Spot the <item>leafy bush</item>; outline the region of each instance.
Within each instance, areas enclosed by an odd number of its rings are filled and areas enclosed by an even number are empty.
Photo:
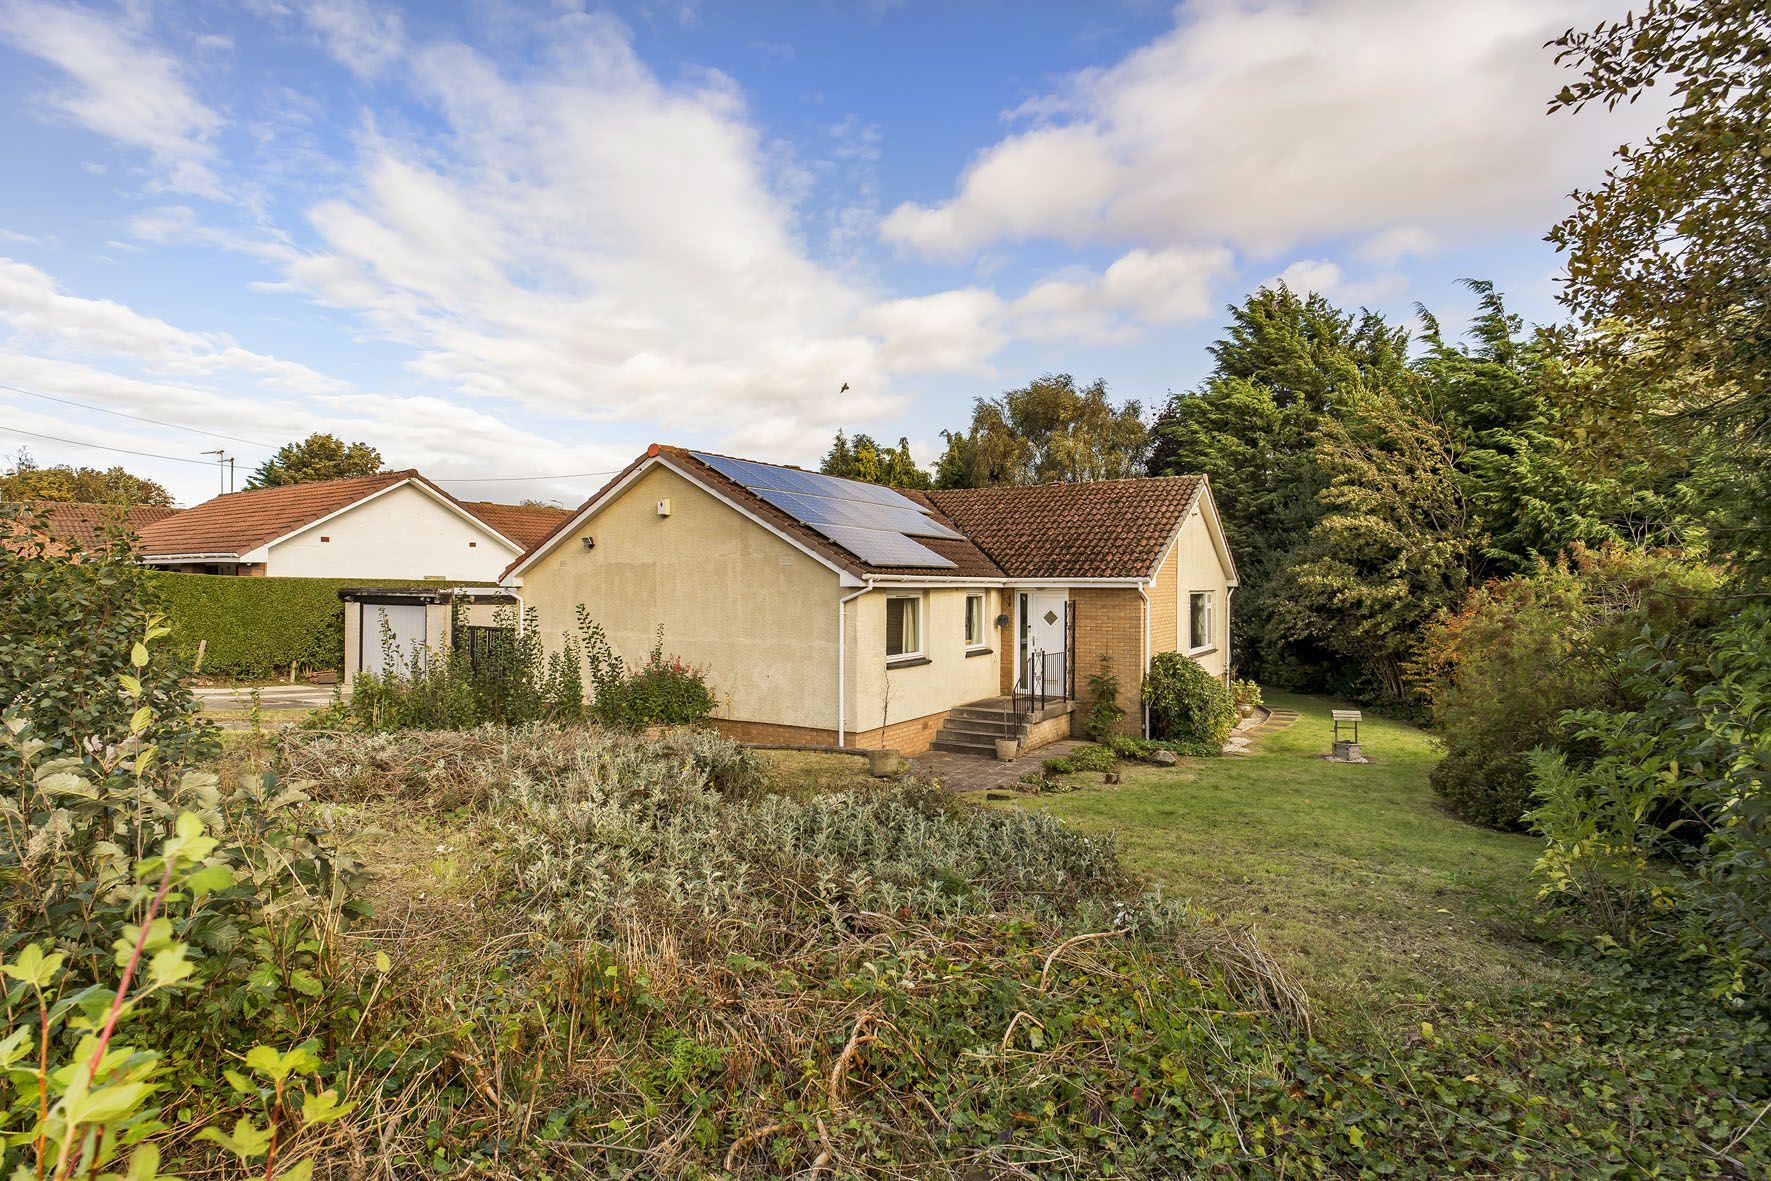
[[[1107,745],[1079,746],[1064,756],[1043,760],[1042,767],[1047,774],[1057,775],[1084,772],[1106,773],[1112,770],[1116,760],[1115,749]]]
[[[1716,572],[1674,557],[1613,547],[1597,550],[1575,549],[1563,562],[1541,564],[1533,574],[1490,583],[1468,595],[1460,611],[1431,628],[1416,672],[1430,693],[1435,728],[1446,747],[1446,756],[1431,773],[1434,789],[1450,809],[1470,821],[1501,829],[1519,828],[1530,804],[1531,777],[1527,753],[1539,746],[1564,751],[1577,765],[1591,753],[1559,721],[1565,709],[1626,709],[1635,703],[1622,676],[1622,659],[1647,625],[1685,645],[1702,631],[1704,594],[1716,588]]]
[[[1098,670],[1089,676],[1087,682],[1090,699],[1083,728],[1091,741],[1099,743],[1117,731],[1126,711],[1118,704],[1119,680],[1113,669],[1111,658],[1107,653],[1101,652]]]
[[[582,603],[577,608],[580,635],[593,690],[590,712],[594,720],[613,727],[634,730],[653,725],[680,726],[701,722],[712,715],[718,704],[704,671],[665,655],[662,625],[644,664],[631,669],[612,648],[602,627],[591,619]]]
[[[341,587],[362,585],[363,579],[217,576],[153,571],[147,575],[163,598],[175,656],[187,664],[194,661],[200,640],[205,642],[201,672],[221,677],[258,678],[287,674],[292,665],[301,670],[342,670],[344,653],[344,607],[336,594]],[[436,586],[434,581],[381,579],[378,585]]]
[[[1742,612],[1713,637],[1706,654],[1681,658],[1665,636],[1635,648],[1627,662],[1627,689],[1646,703],[1640,710],[1571,712],[1565,722],[1597,755],[1578,766],[1560,752],[1541,750],[1530,756],[1538,806],[1526,818],[1548,844],[1538,867],[1546,895],[1577,899],[1610,939],[1629,945],[1664,943],[1711,965],[1715,992],[1771,995],[1771,802],[1766,795],[1767,769],[1771,769],[1771,609],[1759,605]],[[1683,922],[1665,922],[1675,912]]]
[[[543,721],[563,723],[579,720],[584,710],[579,651],[568,635],[559,650],[550,654],[544,649],[533,608],[525,612],[519,629],[514,608],[500,607],[493,616],[503,638],[476,655],[462,645],[448,650],[415,650],[399,668],[392,633],[384,621],[382,642],[390,672],[360,674],[353,680],[351,697],[308,719],[307,728],[352,728],[370,732],[411,729],[460,730],[489,724],[514,725]],[[453,635],[465,636],[463,611],[455,604]]]
[[[129,737],[158,746],[163,756],[182,761],[204,757],[217,749],[215,729],[198,721],[198,706],[181,679],[188,667],[165,652],[164,604],[150,575],[134,561],[128,536],[114,531],[88,553],[49,542],[40,515],[0,506],[0,696],[0,709],[14,707],[35,720],[35,738],[57,754],[78,755],[85,740],[96,735],[116,741]],[[145,729],[131,730],[131,719],[144,707],[150,717]],[[154,645],[159,658],[149,663],[146,645]]]
[[[54,711],[42,698],[5,709],[0,745],[0,954],[14,953],[0,969],[8,980],[0,1058],[0,1174],[22,1177],[96,1177],[127,1150],[130,1181],[156,1181],[163,1150],[203,1167],[197,1145],[206,1141],[269,1175],[282,1141],[345,1116],[353,1105],[320,1083],[320,1061],[306,1044],[336,958],[319,936],[338,933],[349,914],[350,865],[293,821],[288,811],[301,797],[264,780],[224,796],[214,775],[182,768],[172,753],[202,747],[177,733],[190,718],[169,717],[174,742],[156,744],[154,643],[162,634],[150,619],[122,672],[91,666],[69,671],[79,700],[106,685],[132,710],[120,727],[88,733],[68,755],[39,735],[33,717]],[[177,1122],[192,1136],[162,1146],[161,1093],[178,1101]],[[320,1030],[346,1018],[350,997],[341,993]],[[283,1178],[308,1177],[312,1162],[284,1160]],[[262,1086],[221,1064],[232,1056],[266,1080]],[[142,606],[127,596],[112,605],[127,619]],[[286,1038],[298,1047],[285,1053],[263,1041]],[[131,1045],[114,1040],[127,1025]]]
[[[1252,680],[1242,679],[1234,679],[1231,685],[1231,693],[1233,701],[1239,712],[1245,707],[1252,709],[1263,704],[1262,692],[1259,684]]]
[[[1178,652],[1161,652],[1153,657],[1143,685],[1142,700],[1149,709],[1153,733],[1158,738],[1196,744],[1217,753],[1234,728],[1236,713],[1229,691],[1195,661]]]

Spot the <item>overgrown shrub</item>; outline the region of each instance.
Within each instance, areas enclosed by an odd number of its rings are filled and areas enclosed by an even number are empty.
[[[1090,740],[1099,743],[1116,732],[1125,715],[1125,710],[1118,704],[1119,680],[1113,669],[1111,658],[1106,652],[1101,652],[1098,670],[1089,676],[1087,682],[1090,699],[1086,714],[1084,729]]]
[[[1771,609],[1758,604],[1742,612],[1713,636],[1704,653],[1682,656],[1664,636],[1634,648],[1626,662],[1626,690],[1645,704],[1638,710],[1570,712],[1564,723],[1595,754],[1577,765],[1562,753],[1542,749],[1530,756],[1537,803],[1526,819],[1548,844],[1538,867],[1547,895],[1577,899],[1610,939],[1628,945],[1659,943],[1710,964],[1717,993],[1771,995],[1771,764]]]
[[[603,628],[590,618],[582,603],[577,608],[579,632],[592,687],[591,717],[605,725],[632,730],[654,725],[676,726],[691,725],[712,716],[718,704],[704,671],[665,654],[662,625],[644,664],[630,668],[608,641]]]
[[[1152,1177],[1751,1176],[1763,1170],[1771,1137],[1751,1122],[1768,1095],[1764,1020],[1637,985],[1637,973],[1595,962],[1587,990],[1555,1005],[1500,998],[1443,1011],[1382,1042],[1314,1036],[1297,993],[1248,938],[1127,880],[1107,842],[1092,841],[1026,810],[979,808],[909,785],[797,800],[711,791],[705,771],[665,747],[608,730],[514,733],[306,736],[336,744],[311,760],[339,778],[313,788],[325,799],[351,790],[354,752],[374,747],[378,766],[417,766],[435,757],[437,743],[498,742],[435,776],[474,779],[474,832],[483,834],[498,936],[466,963],[454,958],[408,1002],[447,1011],[448,1047],[429,1132],[390,1167],[528,1177],[578,1171],[565,1162],[662,1177],[791,1177],[839,1161],[833,1175],[950,1176],[954,1161],[978,1161],[989,1174]]]
[[[205,1141],[255,1171],[270,1172],[281,1146],[348,1113],[352,1104],[321,1081],[321,1063],[308,1042],[316,1033],[337,1036],[350,1011],[350,989],[327,994],[340,973],[334,938],[351,915],[351,865],[293,815],[302,797],[263,779],[224,793],[215,775],[182,767],[173,755],[202,745],[178,738],[178,701],[168,722],[175,740],[160,746],[150,693],[159,630],[150,620],[119,671],[89,665],[77,670],[85,695],[108,685],[130,711],[123,724],[87,734],[69,755],[39,736],[34,717],[54,713],[53,698],[14,703],[0,717],[0,955],[7,984],[0,1053],[0,1174],[22,1177],[99,1177],[126,1158],[130,1181],[157,1181],[163,1155],[200,1169],[217,1164]],[[174,1098],[182,1137],[165,1139],[160,1104]],[[312,1166],[285,1152],[283,1177],[305,1177]],[[112,605],[123,617],[138,616],[142,606],[126,594]]]
[[[563,637],[561,648],[550,655],[543,646],[533,607],[524,612],[520,629],[515,608],[498,607],[493,618],[503,638],[477,654],[460,645],[446,650],[422,649],[411,653],[401,665],[391,631],[384,621],[382,641],[387,673],[362,672],[353,680],[351,696],[309,719],[307,727],[320,729],[344,726],[369,732],[399,730],[461,730],[489,724],[517,725],[538,721],[569,723],[582,717],[584,710],[579,651],[570,636]],[[464,636],[462,608],[455,604],[453,635]]]
[[[34,719],[34,736],[56,754],[75,755],[88,737],[111,741],[131,737],[154,745],[172,761],[193,761],[214,753],[218,740],[214,728],[200,721],[197,703],[181,679],[189,667],[167,652],[165,605],[149,572],[135,563],[129,537],[120,530],[105,534],[97,545],[85,551],[50,541],[42,515],[23,512],[16,506],[0,506],[0,675],[0,709],[15,708]],[[131,732],[130,721],[144,707],[150,717],[145,729]],[[147,660],[148,645],[153,645],[155,659]]]
[[[1538,746],[1564,751],[1577,765],[1591,754],[1584,741],[1559,723],[1565,709],[1622,709],[1636,705],[1623,675],[1623,656],[1650,625],[1678,646],[1690,643],[1705,623],[1705,597],[1718,583],[1714,570],[1674,557],[1614,547],[1598,550],[1575,549],[1563,562],[1541,564],[1533,574],[1490,583],[1468,595],[1460,611],[1430,628],[1416,675],[1424,681],[1432,702],[1434,725],[1447,754],[1431,773],[1433,788],[1450,809],[1470,821],[1501,829],[1520,828],[1532,794],[1527,754]]]
[[[1236,713],[1229,691],[1195,661],[1178,652],[1161,652],[1153,657],[1143,683],[1142,701],[1149,708],[1153,737],[1198,745],[1201,750],[1208,748],[1214,753],[1220,749],[1236,724]]]

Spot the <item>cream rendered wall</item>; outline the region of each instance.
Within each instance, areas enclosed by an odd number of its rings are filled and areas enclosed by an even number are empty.
[[[1214,597],[1213,646],[1192,656],[1212,675],[1222,677],[1228,668],[1229,590],[1229,572],[1220,559],[1213,543],[1209,526],[1201,508],[1195,507],[1180,530],[1175,546],[1175,572],[1173,590],[1174,630],[1165,636],[1166,644],[1152,640],[1153,650],[1188,650],[1189,594],[1194,591],[1212,591]]]
[[[850,685],[847,727],[852,732],[880,728],[883,716],[890,723],[906,721],[998,695],[1000,684],[999,654],[968,654],[964,639],[964,608],[968,590],[943,588],[913,591],[882,588],[867,593],[848,605],[849,629],[848,677]],[[923,654],[930,663],[888,669],[885,655],[886,601],[892,594],[919,593],[923,596]],[[985,642],[992,650],[1002,637],[994,622],[1006,601],[1000,588],[984,588]]]
[[[575,609],[582,602],[629,664],[643,662],[653,644],[656,627],[663,624],[665,651],[704,668],[721,701],[715,715],[727,719],[835,729],[837,573],[662,465],[651,469],[588,520],[568,531],[522,575],[524,604],[535,609],[544,644],[556,651],[563,631],[576,631]],[[670,499],[671,516],[658,516],[657,501]],[[594,536],[595,549],[585,550],[580,538]]]
[[[369,580],[380,578],[420,579],[437,576],[450,581],[494,582],[520,551],[409,483],[356,506],[271,547],[265,573],[272,576],[336,577]]]

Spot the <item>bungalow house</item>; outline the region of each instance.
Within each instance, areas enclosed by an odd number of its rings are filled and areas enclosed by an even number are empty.
[[[431,579],[466,582],[493,582],[510,562],[567,516],[564,510],[462,502],[413,469],[356,478],[298,484],[222,495],[141,529],[141,562],[163,569],[190,573],[378,579]]]
[[[1229,600],[1238,579],[1206,478],[1191,476],[920,493],[655,444],[507,569],[504,580],[535,613],[547,643],[557,643],[582,604],[629,662],[644,657],[661,625],[667,650],[706,670],[721,703],[714,724],[744,741],[986,751],[1014,726],[1034,745],[1080,726],[1073,706],[1104,655],[1120,681],[1126,733],[1142,730],[1137,692],[1152,653],[1183,650],[1215,676],[1228,676]]]

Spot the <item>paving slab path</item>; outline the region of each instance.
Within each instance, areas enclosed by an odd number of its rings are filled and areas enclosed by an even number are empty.
[[[1007,762],[977,756],[934,751],[912,757],[911,763],[918,777],[935,781],[947,790],[960,793],[1015,788],[1025,774],[1040,771],[1044,760],[1063,756],[1086,743],[1073,740],[1062,740],[1038,748]]]
[[[271,684],[255,686],[198,687],[193,691],[205,710],[216,711],[242,711],[251,709],[253,689],[258,691],[260,706],[264,711],[323,708],[331,703],[335,686],[299,684]]]

